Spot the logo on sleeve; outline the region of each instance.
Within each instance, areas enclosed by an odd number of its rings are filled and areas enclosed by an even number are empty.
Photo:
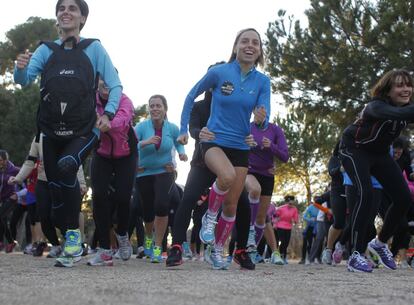
[[[223,95],[227,95],[225,96],[231,95],[234,90],[234,86],[231,82],[227,81],[226,81],[222,84],[221,89],[221,91]]]

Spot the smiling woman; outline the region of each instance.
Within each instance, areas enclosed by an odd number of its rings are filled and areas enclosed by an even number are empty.
[[[412,203],[409,190],[400,168],[389,152],[391,144],[408,124],[414,122],[414,105],[410,103],[413,91],[413,81],[408,70],[393,70],[384,74],[372,89],[372,99],[364,108],[356,122],[348,126],[343,133],[340,148],[340,157],[345,170],[358,190],[359,198],[352,214],[351,225],[351,240],[353,253],[348,262],[348,270],[362,272],[372,272],[372,267],[367,261],[364,255],[368,243],[368,250],[379,257],[383,265],[389,269],[396,269],[396,265],[387,244],[388,240],[393,234],[397,226],[407,224],[405,216],[409,207]],[[368,225],[372,225],[377,211],[371,211],[374,206],[371,175],[377,179],[391,200],[392,204],[387,213],[382,229],[376,238],[369,242],[366,239]]]

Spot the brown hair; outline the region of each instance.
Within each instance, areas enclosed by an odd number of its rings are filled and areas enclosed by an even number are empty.
[[[162,102],[166,112],[168,111],[168,106],[167,101],[165,97],[165,96],[158,94],[154,94],[156,95],[153,95],[149,98],[148,103],[149,105],[149,103],[152,99],[157,98],[161,99]],[[167,114],[165,114],[165,118],[167,121]]]
[[[264,66],[264,58],[263,45],[260,34],[259,33],[256,29],[252,28],[247,28],[238,32],[238,33],[233,44],[232,52],[229,60],[227,61],[230,62],[231,62],[235,60],[236,58],[236,54],[234,51],[235,48],[239,40],[241,35],[246,32],[250,31],[254,31],[258,36],[259,37],[261,54],[259,56],[256,60],[255,64],[256,66],[258,65],[262,67]]]
[[[83,0],[74,0],[75,2],[78,6],[80,10],[82,16],[84,16],[86,20],[87,19],[89,12],[89,8],[87,3]],[[59,9],[60,6],[63,1],[64,0],[58,0],[56,4],[55,11],[55,16],[57,16]],[[84,26],[84,24],[80,24],[80,29],[81,31]]]
[[[375,84],[371,90],[371,97],[378,97],[386,99],[392,87],[397,81],[402,80],[403,83],[410,87],[413,87],[413,80],[408,70],[402,69],[396,69],[387,72],[381,77],[379,81]]]

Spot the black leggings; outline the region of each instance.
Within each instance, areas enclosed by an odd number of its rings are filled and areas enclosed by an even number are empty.
[[[174,224],[172,232],[173,238],[173,244],[181,244],[188,239],[186,239],[186,234],[191,218],[191,214],[197,202],[200,198],[200,196],[206,194],[209,188],[215,180],[216,176],[206,167],[192,166],[187,177],[182,200],[175,214]]]
[[[382,229],[378,237],[380,241],[385,242],[393,235],[399,224],[402,217],[405,216],[411,203],[410,193],[406,182],[404,179],[400,168],[388,153],[381,154],[379,155],[355,148],[353,149],[342,149],[340,152],[342,163],[345,169],[352,181],[353,185],[357,187],[359,197],[351,217],[351,243],[356,251],[363,253],[366,247],[366,238],[368,226],[373,224],[375,215],[372,211],[375,209],[375,203],[373,199],[373,189],[370,175],[374,176],[382,186],[384,190],[393,202],[386,215]]]
[[[169,207],[171,196],[175,186],[173,173],[163,173],[154,175],[144,176],[137,178],[137,188],[140,195],[140,199],[142,204],[143,216],[144,222],[149,223],[154,221],[155,216],[162,217],[168,216],[169,212]]]
[[[19,224],[23,219],[24,218],[25,220],[25,233],[26,243],[32,243],[31,225],[34,225],[34,223],[32,224],[30,218],[31,220],[31,216],[29,215],[29,207],[31,208],[31,212],[30,213],[33,213],[34,208],[35,210],[35,205],[24,206],[19,204],[18,203],[15,209],[14,209],[10,219],[10,230],[13,241],[17,239],[17,228]],[[27,212],[26,218],[25,219],[23,215]]]
[[[345,189],[343,185],[335,187],[331,187],[330,198],[330,202],[334,221],[332,225],[335,229],[340,230],[344,229],[346,221],[347,207],[346,199],[345,194]]]
[[[276,229],[274,229],[275,236],[277,244],[281,243],[280,244],[279,247],[280,254],[282,258],[286,258],[287,256],[287,250],[290,242],[291,234],[291,230],[290,230],[278,228]]]
[[[202,219],[203,215],[207,212],[208,208],[208,203],[209,202],[205,201],[200,205],[196,204],[194,209],[192,217],[193,221],[193,226],[191,234],[191,243],[195,245],[195,249],[197,254],[200,254],[201,246],[201,240],[199,236],[199,232],[201,228],[202,224]]]
[[[55,225],[53,221],[52,212],[52,203],[51,196],[48,185],[48,182],[40,180],[38,180],[36,184],[36,199],[37,211],[40,219],[42,231],[45,236],[48,240],[53,246],[57,246],[60,244],[58,238],[56,231]]]
[[[145,237],[142,215],[142,204],[141,204],[139,195],[137,191],[137,183],[135,179],[135,187],[133,193],[133,198],[131,202],[130,208],[129,219],[129,224],[128,233],[131,238],[134,229],[136,230],[137,242],[137,247],[143,246],[144,244],[144,235]]]
[[[11,217],[12,213],[17,206],[17,201],[10,199],[5,199],[0,205],[0,242],[4,241],[3,240],[3,236],[5,237],[8,243],[12,243],[14,239],[13,238],[10,230],[9,223],[9,218]]]
[[[51,195],[53,215],[55,219],[55,223],[62,232],[68,229],[77,229],[79,226],[79,216],[81,205],[81,197],[79,185],[77,177],[77,172],[80,166],[98,141],[97,137],[92,131],[89,135],[67,140],[59,140],[53,139],[47,136],[43,135],[43,161]]]
[[[93,214],[100,247],[106,249],[110,249],[110,229],[112,226],[112,207],[116,205],[117,225],[117,234],[124,235],[128,232],[129,210],[134,181],[136,162],[137,158],[135,154],[131,154],[125,157],[117,159],[112,159],[101,157],[96,152],[93,156],[91,164],[91,177],[93,208]],[[109,192],[109,187],[111,184],[114,189],[114,193],[110,199]],[[111,203],[111,198],[116,201]]]
[[[346,200],[347,210],[346,225],[340,237],[339,241],[342,245],[346,245],[350,242],[351,238],[351,221],[355,206],[359,198],[357,193],[357,189],[351,185],[346,185],[345,188]],[[369,219],[375,219],[378,209],[382,201],[383,193],[381,189],[375,188],[373,190],[373,203],[372,207],[370,211]],[[369,225],[368,225],[364,243],[365,247],[361,253],[365,252],[368,242],[373,239],[376,235],[376,228],[373,220]],[[350,245],[349,251],[353,252],[352,251],[353,247],[351,243]]]

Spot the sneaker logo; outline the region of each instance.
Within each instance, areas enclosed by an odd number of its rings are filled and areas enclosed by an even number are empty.
[[[59,74],[62,75],[74,75],[75,73],[75,71],[73,70],[68,70],[64,69],[60,71]]]

